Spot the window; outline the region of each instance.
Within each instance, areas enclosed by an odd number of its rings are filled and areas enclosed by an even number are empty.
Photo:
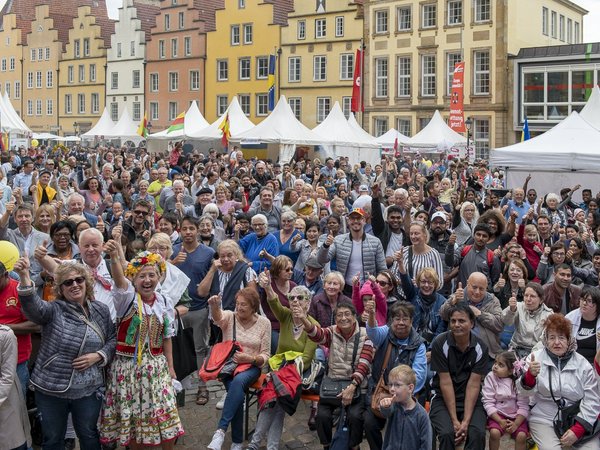
[[[258,79],[266,79],[268,78],[269,70],[269,58],[267,57],[257,57],[256,60],[256,68],[257,72],[256,77]]]
[[[239,45],[240,43],[240,26],[238,25],[232,25],[231,28],[231,45]]]
[[[411,119],[409,118],[397,118],[396,121],[396,130],[402,134],[406,136],[410,136],[411,134]]]
[[[376,58],[374,62],[375,62],[375,97],[380,98],[384,98],[388,96],[388,58]]]
[[[89,56],[90,54],[90,39],[88,38],[84,38],[83,41],[83,52],[84,56]]]
[[[169,72],[169,90],[170,92],[174,92],[178,91],[178,90],[179,81],[178,72]]]
[[[163,40],[159,40],[159,51],[158,51],[160,60],[161,59],[164,59],[166,56],[165,41]]]
[[[119,41],[119,43],[117,43],[117,58],[121,58],[122,56],[122,45]]]
[[[566,37],[567,41],[568,44],[572,44],[573,40],[573,23],[572,19],[568,18],[567,21],[567,33]]]
[[[422,87],[421,92],[422,96],[436,96],[436,55],[422,55],[421,58],[422,63],[421,66],[421,79]]]
[[[253,40],[253,28],[252,24],[245,24],[243,25],[244,39],[244,44],[252,44]]]
[[[268,94],[257,94],[256,97],[256,115],[259,116],[267,116],[268,114]]]
[[[134,57],[136,52],[135,53],[136,44],[135,46],[135,41],[130,41],[130,56]]]
[[[462,24],[462,0],[448,0],[448,22],[447,20],[448,25],[455,25]]]
[[[342,96],[342,111],[346,119],[348,119],[350,115],[351,111],[351,103],[352,97],[348,96],[344,96],[343,98]]]
[[[486,95],[490,94],[490,50],[485,50],[483,51],[474,51],[474,95]]]
[[[78,39],[74,40],[74,56],[75,58],[79,58],[81,56],[80,41],[81,40]]]
[[[78,113],[80,114],[84,114],[85,112],[85,95],[83,94],[77,94],[78,109]]]
[[[9,68],[10,71],[14,71],[15,69],[15,59],[14,57],[10,57]]]
[[[154,120],[155,121],[159,119],[159,106],[158,102],[150,102],[149,105],[150,112],[149,117],[150,115],[150,120]]]
[[[7,69],[7,60],[6,58],[2,58],[0,68],[1,71],[5,72]]]
[[[100,108],[99,101],[99,94],[97,93],[92,93],[91,96],[91,112],[95,114],[99,113]],[[134,116],[134,120],[136,120],[135,118]],[[140,118],[136,119],[139,120],[139,119]]]
[[[301,82],[301,57],[288,57],[288,82]]]
[[[288,101],[289,105],[293,112],[297,120],[301,120],[301,98],[288,98]]]
[[[53,115],[53,100],[49,99],[46,102],[46,115],[51,116]]]
[[[238,0],[238,8],[240,9],[244,9],[245,7],[245,0]]]
[[[340,80],[353,80],[354,62],[354,55],[350,53],[351,54],[340,54]]]
[[[474,2],[475,22],[479,23],[486,22],[491,20],[491,0],[475,0]]]
[[[446,87],[446,91],[445,95],[450,96],[451,92],[452,84],[454,70],[456,64],[462,61],[462,56],[461,52],[450,52],[446,54],[446,59],[447,63],[446,66],[447,82]]]
[[[326,19],[322,18],[315,20],[315,38],[322,38],[326,37]]]
[[[548,36],[548,26],[549,12],[548,8],[544,7],[542,9],[542,31],[543,35]]]
[[[375,12],[375,33],[379,34],[388,33],[388,10],[379,10]]]
[[[10,90],[11,84],[10,82],[6,82],[5,85],[5,92],[10,99]]]
[[[118,72],[111,72],[111,89],[118,89]]]
[[[141,120],[141,106],[140,102],[133,102],[132,107],[133,115],[132,119],[135,121],[137,121]]]
[[[306,37],[306,24],[305,20],[300,20],[298,21],[297,34],[297,39],[300,40],[304,40]]]
[[[579,44],[581,41],[580,30],[580,26],[579,22],[574,22],[574,44]]]
[[[250,95],[246,94],[241,94],[239,95],[240,105],[242,110],[246,116],[250,116]]]
[[[382,117],[378,118],[374,118],[374,136],[378,137],[384,134],[388,131],[389,127],[388,126],[388,118]]]
[[[118,103],[111,103],[110,107],[110,111],[111,119],[116,122],[116,120],[117,122],[119,117],[118,114]]]
[[[37,71],[36,74],[36,88],[42,88],[43,84],[43,78],[42,71]]]
[[[397,8],[397,31],[404,31],[412,29],[412,11],[411,6],[403,6]]]
[[[179,29],[181,29],[185,28],[185,25],[184,12],[179,12],[178,15],[178,25]]]
[[[48,70],[46,74],[46,87],[48,88],[52,88],[53,86],[53,72],[52,70]]]
[[[173,38],[172,40],[171,38],[171,56],[174,58],[178,56],[178,40],[177,38]]]
[[[46,60],[50,60],[50,49],[48,46],[45,50],[45,58]]]
[[[552,11],[551,14],[551,37],[556,39],[557,37],[557,13],[554,11]]]
[[[90,64],[89,69],[89,76],[90,82],[95,82],[96,80],[96,65],[94,64]]]
[[[489,119],[482,119],[476,118],[473,122],[473,142],[475,146],[475,157],[478,158],[488,159],[490,147],[490,123]]]
[[[132,73],[132,88],[136,88],[134,89],[140,88],[140,70],[133,70]]]
[[[16,99],[20,99],[21,97],[21,82],[19,81],[15,81],[14,86],[14,98]]]
[[[397,95],[399,97],[411,97],[411,56],[400,56],[397,60],[397,74],[398,78]]]
[[[197,70],[194,70],[190,71],[190,90],[192,91],[196,91],[200,89],[200,72]]]
[[[153,92],[158,92],[159,88],[159,74],[157,73],[150,73],[149,81],[150,87],[150,91]]]
[[[217,115],[220,116],[224,114],[227,109],[228,105],[228,99],[227,95],[218,95],[217,98]]]
[[[437,19],[436,21],[437,11],[437,4],[423,4],[422,7],[422,28],[431,28],[436,27]]]
[[[342,16],[337,16],[335,19],[335,36],[338,37],[343,37],[344,35],[344,17]]]
[[[177,117],[178,113],[178,106],[177,102],[169,102],[168,108],[169,112],[169,116],[168,120],[171,121],[172,121]]]
[[[74,66],[68,66],[68,83],[73,83],[74,81]]]
[[[192,51],[191,50],[191,37],[184,37],[184,52],[185,56],[191,56]]]
[[[78,68],[78,79],[80,83],[85,81],[85,66],[83,65],[79,65]]]
[[[164,29],[165,31],[169,31],[170,29],[170,18],[169,14],[166,14],[164,17]]]
[[[27,114],[28,116],[32,116],[33,114],[33,101],[31,100],[27,100]]]
[[[38,48],[38,60],[41,61],[43,60],[44,50],[43,48]]]
[[[251,62],[250,58],[240,58],[239,63],[239,80],[250,80],[251,74]]]
[[[565,40],[565,17],[564,15],[560,15],[559,20],[559,39],[564,42]]]
[[[326,81],[327,60],[327,56],[314,56],[314,64],[313,77],[313,81]]]
[[[36,49],[32,48],[31,51],[31,61],[36,61],[37,51]]]
[[[331,97],[317,97],[317,123],[321,123],[326,118],[330,111],[331,105]]]
[[[27,75],[27,87],[28,89],[32,89],[33,87],[33,72],[28,72]]]
[[[217,80],[220,81],[227,81],[228,79],[228,60],[218,60],[217,63]]]

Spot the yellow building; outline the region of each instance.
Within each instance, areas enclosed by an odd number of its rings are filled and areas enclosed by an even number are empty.
[[[21,80],[23,52],[23,45],[25,34],[18,26],[18,16],[15,12],[11,12],[7,4],[1,13],[0,20],[0,91],[3,95],[7,91],[16,111],[24,118],[21,101],[23,96]]]
[[[90,6],[80,6],[68,35],[68,40],[59,65],[59,125],[65,135],[87,132],[99,119],[105,106],[105,80],[106,50],[110,44],[110,36],[114,31],[114,22],[108,19],[107,15],[92,14]]]
[[[419,1],[397,0],[365,0],[365,33],[368,55],[365,62],[365,124],[373,135],[380,135],[392,127],[409,136],[414,135],[425,126],[435,110],[441,110],[446,119],[449,111],[451,78],[455,63],[465,60],[465,118],[470,117],[472,121],[470,137],[475,146],[477,157],[487,157],[490,149],[513,143],[511,116],[512,92],[509,69],[509,55],[516,55],[521,47],[556,45],[562,42],[581,42],[583,18],[587,11],[568,0],[427,0]]]
[[[314,127],[325,118],[334,104],[338,101],[347,117],[350,111],[356,51],[360,47],[363,36],[363,14],[362,1],[329,0],[320,4],[313,1],[296,1],[294,11],[288,15],[288,26],[282,28],[281,39],[281,93],[285,95],[297,118],[310,128]]]
[[[280,29],[286,22],[288,12],[293,8],[293,0],[224,0],[224,9],[216,10],[215,23],[215,30],[207,32],[207,55],[205,81],[205,90],[206,94],[204,115],[209,122],[213,121],[224,112],[234,95],[238,96],[242,108],[251,121],[258,123],[268,115],[268,73],[269,55],[278,51],[280,44]]]

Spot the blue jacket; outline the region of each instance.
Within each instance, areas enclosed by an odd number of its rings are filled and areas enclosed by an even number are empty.
[[[269,261],[264,258],[260,258],[259,254],[263,250],[273,256],[279,256],[279,246],[278,239],[271,234],[268,234],[261,238],[260,238],[254,233],[250,233],[238,242],[247,260],[252,262],[252,268],[258,273],[259,273],[266,268],[269,269],[271,265],[270,261]]]

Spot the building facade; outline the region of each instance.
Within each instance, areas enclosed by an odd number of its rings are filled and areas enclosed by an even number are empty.
[[[281,93],[285,95],[297,118],[307,126],[313,128],[325,119],[333,105],[338,101],[347,117],[350,111],[356,51],[361,46],[363,35],[363,12],[362,1],[330,0],[326,2],[296,1],[294,9],[288,16],[288,26],[281,29]]]
[[[0,29],[0,47],[2,50],[0,53],[0,90],[3,94],[7,92],[16,111],[22,117],[24,117],[22,105],[22,72],[23,46],[25,39],[26,32],[22,28],[23,24],[19,22],[17,14],[13,13],[6,13],[2,15]]]
[[[450,89],[454,67],[457,62],[465,61],[464,96],[465,116],[472,119],[470,135],[478,157],[487,157],[490,149],[511,143],[512,135],[509,112],[512,95],[508,65],[509,55],[517,53],[522,46],[558,44],[561,39],[581,40],[583,17],[587,11],[567,0],[447,0],[402,1],[396,0],[365,0],[365,33],[368,57],[365,62],[365,124],[373,135],[380,135],[392,127],[409,136],[414,135],[425,126],[435,110],[440,110],[446,118],[449,110]],[[554,17],[557,25],[553,29]]]

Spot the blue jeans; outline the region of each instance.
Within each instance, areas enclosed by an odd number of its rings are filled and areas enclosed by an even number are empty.
[[[97,450],[101,449],[97,424],[103,398],[95,393],[89,396],[74,400],[62,398],[42,393],[38,389],[35,393],[37,407],[41,415],[43,435],[42,450],[63,450],[68,414],[72,413],[74,427],[82,449]]]
[[[258,367],[253,367],[242,372],[224,382],[227,391],[227,395],[218,428],[226,431],[230,423],[231,424],[232,440],[233,443],[243,443],[243,405],[245,398],[245,393],[252,384],[259,378],[261,371]]]
[[[23,395],[26,399],[26,394],[29,381],[30,377],[28,366],[28,360],[21,362],[17,366],[17,374],[21,384]]]

